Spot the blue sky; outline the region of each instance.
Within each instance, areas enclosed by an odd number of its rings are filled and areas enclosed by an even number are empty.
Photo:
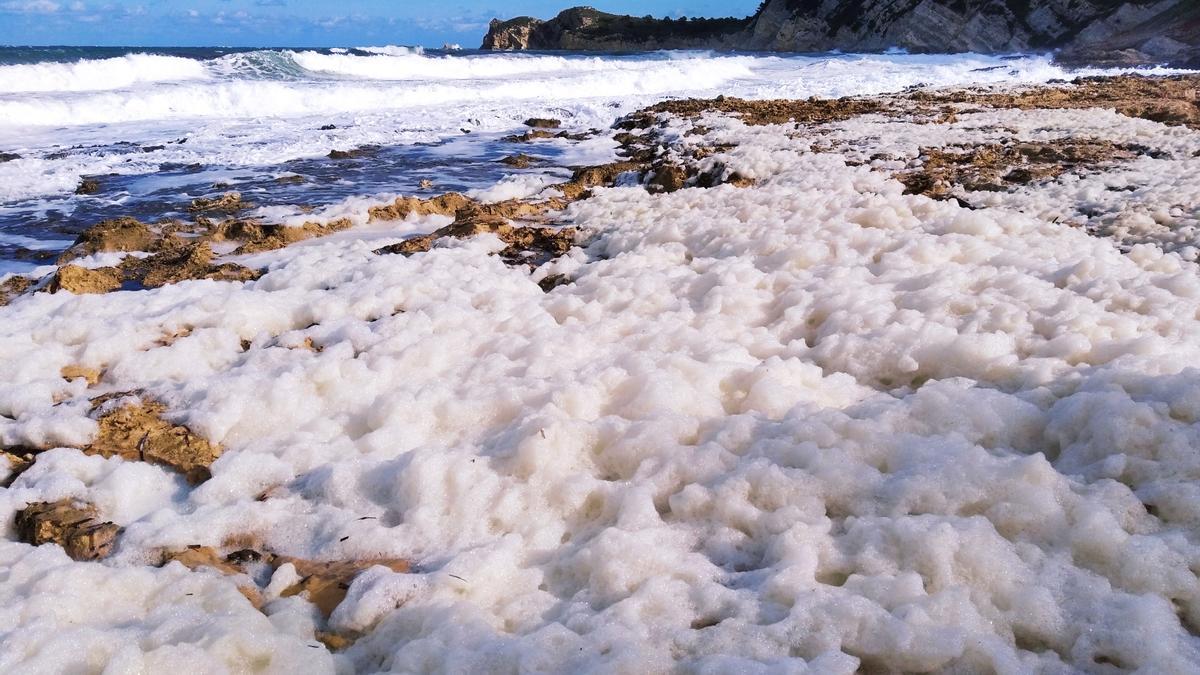
[[[640,15],[669,16],[694,16],[746,16],[758,5],[758,0],[590,0],[445,0],[438,2],[399,0],[342,0],[334,2],[318,0],[0,0],[0,45],[269,46],[359,46],[389,44],[415,44],[439,46],[447,41],[477,48],[491,18],[530,15],[546,18],[573,4],[589,4],[606,11]]]

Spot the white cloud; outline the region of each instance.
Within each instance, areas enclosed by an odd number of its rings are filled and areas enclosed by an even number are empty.
[[[0,4],[0,8],[8,12],[35,14],[48,14],[57,12],[61,9],[61,5],[51,0],[14,0]]]

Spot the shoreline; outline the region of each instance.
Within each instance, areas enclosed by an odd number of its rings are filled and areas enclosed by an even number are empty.
[[[357,216],[288,227],[243,218],[240,196],[190,204],[191,222],[105,221],[82,234],[50,276],[0,287],[0,359],[15,372],[0,388],[0,444],[10,467],[0,497],[4,563],[93,632],[84,647],[117,658],[106,628],[126,620],[148,635],[165,621],[153,608],[167,601],[188,608],[179,621],[209,641],[204,663],[234,667],[265,656],[281,668],[419,667],[456,641],[464,669],[493,663],[550,670],[745,666],[793,656],[827,673],[871,667],[1033,669],[1106,665],[1167,671],[1200,662],[1195,636],[1200,625],[1200,498],[1194,498],[1195,359],[1200,356],[1200,184],[1200,76],[1086,78],[1056,85],[919,89],[883,96],[778,101],[669,100],[623,117],[610,131],[620,155],[524,198],[489,201],[455,193],[376,204]],[[27,654],[78,638],[12,585],[6,601],[44,623],[19,627]],[[151,669],[207,649],[160,644],[127,657]],[[557,135],[550,120],[529,120],[524,142]],[[134,599],[88,618],[113,587]]]

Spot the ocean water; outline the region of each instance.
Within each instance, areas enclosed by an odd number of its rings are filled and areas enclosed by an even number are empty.
[[[605,56],[582,54],[500,54],[387,46],[349,49],[293,50],[72,48],[0,48],[0,242],[0,273],[25,271],[49,261],[85,227],[104,218],[127,214],[151,220],[184,215],[191,199],[237,189],[259,206],[317,206],[356,196],[413,192],[427,178],[440,190],[479,188],[515,172],[494,160],[521,150],[559,165],[603,159],[608,148],[604,139],[581,147],[563,140],[518,146],[501,141],[531,116],[558,117],[569,130],[603,129],[629,110],[665,98],[724,94],[754,98],[852,95],[893,91],[912,86],[1002,82],[1038,82],[1070,76],[1045,56],[763,55],[666,52]],[[371,146],[369,157],[331,161],[329,152]],[[74,194],[84,178],[100,183],[94,195]]]

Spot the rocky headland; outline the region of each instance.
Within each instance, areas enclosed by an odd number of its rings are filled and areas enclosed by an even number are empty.
[[[550,20],[527,17],[493,21],[481,47],[490,50],[566,50],[633,51],[664,49],[706,49],[768,51],[822,52],[833,50],[872,52],[896,48],[925,53],[1003,53],[1054,49],[1063,63],[1132,64],[1163,63],[1181,67],[1200,67],[1200,4],[1190,0],[901,0],[885,3],[868,0],[765,0],[754,15],[740,19],[661,19],[615,15],[587,7],[569,8]]]

